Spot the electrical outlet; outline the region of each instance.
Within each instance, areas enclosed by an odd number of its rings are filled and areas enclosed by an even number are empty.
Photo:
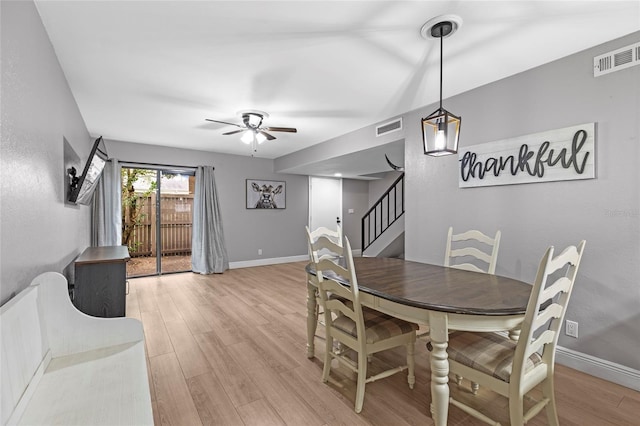
[[[258,249],[258,255],[262,255],[262,249]]]
[[[566,325],[565,334],[571,337],[578,338],[578,322],[567,320],[566,321]]]

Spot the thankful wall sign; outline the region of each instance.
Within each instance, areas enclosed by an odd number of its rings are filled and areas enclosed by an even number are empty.
[[[459,151],[459,187],[474,187],[585,179],[595,178],[595,122],[543,132],[462,148]]]

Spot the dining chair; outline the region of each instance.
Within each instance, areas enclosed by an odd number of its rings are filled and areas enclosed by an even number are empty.
[[[444,266],[484,273],[495,274],[499,245],[502,232],[498,230],[493,238],[477,230],[471,230],[458,234],[453,234],[453,227],[449,227],[448,233]],[[470,261],[480,261],[484,267],[480,267]],[[464,247],[459,246],[464,243]]]
[[[484,273],[495,274],[499,245],[502,231],[498,230],[493,238],[477,230],[471,230],[458,234],[453,234],[453,227],[449,227],[448,233],[444,266],[465,270]],[[471,387],[473,393],[476,394],[479,388],[478,383],[472,382]],[[462,376],[456,376],[456,381],[459,385],[462,381]],[[428,335],[428,331],[418,336]],[[477,265],[482,265],[482,268]],[[473,261],[477,263],[470,263]]]
[[[519,340],[515,342],[506,337],[496,333],[455,332],[449,336],[448,352],[450,372],[466,377],[508,398],[511,426],[522,425],[546,407],[547,418],[550,425],[559,425],[554,394],[554,367],[556,347],[566,309],[570,298],[585,245],[584,239],[577,246],[569,246],[555,258],[553,246],[549,247],[542,258],[527,306]],[[499,424],[475,409],[451,397],[450,403],[479,419],[494,425]],[[524,395],[530,391],[541,383],[542,397],[525,413],[523,405]]]
[[[336,259],[342,256],[343,235],[341,227],[339,223],[335,231],[325,227],[320,227],[312,231],[310,230],[308,226],[305,226],[307,237],[310,262],[317,262],[322,259]],[[329,238],[336,245],[336,249],[332,250],[325,248],[318,250],[314,249],[313,243],[321,236]],[[317,324],[324,325],[324,322],[322,318],[323,314],[319,309],[320,307],[320,299],[318,294],[316,291],[316,308],[315,315]],[[317,277],[311,274],[307,274],[307,278],[310,284],[317,288]]]
[[[324,310],[326,342],[322,379],[325,383],[329,380],[332,360],[337,358],[338,362],[357,374],[355,405],[355,412],[360,413],[363,407],[366,384],[408,369],[408,383],[411,390],[415,384],[414,363],[414,353],[417,325],[362,306],[351,247],[348,239],[345,236],[343,254],[344,267],[328,259],[318,260],[315,265],[321,303]],[[406,346],[406,365],[391,368],[367,378],[368,359],[373,354],[400,346]],[[341,248],[324,236],[320,236],[312,245],[314,250],[327,249],[338,252]],[[340,342],[343,348],[348,348],[357,353],[357,361],[352,360],[350,351],[333,351],[333,340]],[[338,281],[337,276],[348,280],[348,285]],[[330,297],[337,294],[341,299]]]

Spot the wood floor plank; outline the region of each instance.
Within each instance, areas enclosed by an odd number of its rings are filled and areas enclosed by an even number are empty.
[[[235,408],[232,402],[227,395],[222,385],[212,372],[209,372],[200,376],[192,377],[187,380],[188,387],[203,425],[208,426],[244,426],[244,423]]]
[[[155,424],[308,425],[433,425],[429,410],[431,396],[429,355],[424,347],[426,339],[418,339],[416,346],[416,383],[413,391],[408,388],[405,374],[401,373],[367,385],[364,408],[361,414],[354,413],[355,375],[343,367],[332,368],[330,384],[321,382],[324,349],[323,328],[319,325],[316,337],[316,355],[311,360],[306,357],[306,276],[303,269],[306,262],[293,263],[229,270],[223,274],[205,275],[186,273],[130,280],[130,292],[127,298],[127,315],[142,320],[145,334]],[[640,393],[557,364],[556,369],[556,396],[561,426],[616,426],[637,425],[640,408]],[[478,395],[471,395],[467,380],[459,387],[450,380],[451,394],[476,406],[505,425],[509,424],[507,399],[481,387]],[[374,355],[370,371],[405,362],[404,347]],[[485,424],[452,406],[449,410],[449,426],[479,426]],[[533,426],[547,426],[544,410],[527,424]],[[533,389],[532,396],[540,396],[540,389]]]
[[[245,370],[255,385],[262,393],[282,419],[289,425],[297,425],[320,426],[325,423],[304,400],[298,395],[297,390],[287,384],[278,373],[262,362],[261,354],[248,343],[243,342],[228,347],[229,351],[238,362]]]
[[[239,407],[238,410],[243,421],[246,426],[285,426],[286,424],[268,402],[264,399],[261,399]]]
[[[155,400],[153,400],[152,403],[152,409],[153,413],[154,425],[161,425],[161,421],[159,416],[159,412],[157,404]]]
[[[125,315],[130,318],[134,318],[141,321],[141,316],[137,292],[134,290],[130,290],[126,297]]]
[[[146,355],[146,363],[148,375],[148,380],[149,384],[151,401],[155,404],[156,400],[155,386],[151,372],[151,368],[148,355],[147,357]]]
[[[168,292],[156,296],[156,301],[158,309],[160,312],[164,321],[166,322],[177,321],[182,321],[183,318],[172,299]]]
[[[242,406],[263,398],[264,396],[254,384],[243,367],[238,364],[234,358],[227,350],[225,345],[212,333],[202,333],[194,336],[199,346],[205,355],[214,373],[222,385],[229,397],[236,407]]]
[[[212,331],[222,343],[222,344],[227,345],[238,343],[246,339],[245,332],[244,334],[245,327],[241,326],[230,318],[217,305],[219,301],[214,304],[205,304],[195,305],[204,320],[208,323]]]
[[[141,313],[147,312],[158,311],[156,296],[156,288],[160,279],[153,277],[146,277],[142,278],[136,279],[136,291],[139,307]]]
[[[165,322],[166,327],[176,355],[181,367],[185,378],[189,378],[203,374],[210,371],[210,365],[190,331],[185,322],[181,320],[178,320]]]
[[[279,372],[288,371],[299,366],[298,359],[302,359],[290,353],[290,346],[288,346],[286,340],[269,326],[261,326],[250,330],[249,334],[250,338],[249,342],[261,356],[261,361],[274,370]],[[298,355],[303,354],[300,351]]]
[[[156,390],[156,402],[158,417],[160,421],[160,425],[171,425],[182,426],[193,425],[200,426],[202,424],[178,362],[177,358],[173,352],[168,354],[160,355],[150,358],[151,373]]]
[[[212,331],[212,329],[209,324],[205,321],[200,313],[190,299],[186,287],[183,289],[179,287],[174,287],[169,290],[171,297],[174,301],[175,305],[183,319],[193,334],[205,333]]]
[[[173,353],[173,348],[163,320],[161,314],[157,311],[148,311],[140,313],[142,320],[148,356],[152,357],[163,354]]]
[[[297,389],[299,394],[327,424],[334,425],[351,425],[356,426],[369,424],[365,417],[357,414],[352,407],[349,406],[351,402],[344,397],[338,392],[332,391],[331,387],[320,381],[322,365],[314,363],[309,359],[306,366],[299,367],[292,371],[281,373],[281,375],[293,388]]]
[[[219,307],[224,312],[232,319],[247,326],[258,326],[268,324],[267,320],[255,310],[252,306],[247,304],[237,297],[233,295],[228,295],[220,299]]]

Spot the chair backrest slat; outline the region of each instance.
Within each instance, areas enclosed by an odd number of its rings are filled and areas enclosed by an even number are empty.
[[[494,237],[488,236],[477,230],[471,230],[458,234],[453,234],[453,228],[451,226],[448,231],[444,266],[473,271],[478,272],[483,272],[491,274],[495,274],[496,265],[501,235],[501,231],[497,231]],[[459,258],[468,258],[469,256],[487,264],[485,269],[469,262],[457,263],[452,263],[452,260]],[[479,248],[471,246],[465,247],[460,247],[456,244],[454,248],[454,243],[459,243],[462,242],[480,243],[488,246],[489,252],[485,252]]]
[[[311,232],[308,226],[306,226],[307,236],[309,244],[309,251],[310,257],[314,257],[310,260],[318,260],[322,258],[329,258],[334,257],[337,255],[342,255],[343,240],[342,229],[340,225],[337,225],[337,229],[335,231],[325,227],[320,227]],[[329,247],[319,250],[312,250],[312,242],[314,242],[321,237],[325,237],[335,245],[330,248]],[[334,248],[336,246],[341,248],[338,250]]]
[[[458,234],[452,235],[452,241],[456,242],[463,241],[472,240],[476,240],[483,243],[488,245],[493,246],[496,238],[492,238],[479,231],[475,230],[471,230]]]

